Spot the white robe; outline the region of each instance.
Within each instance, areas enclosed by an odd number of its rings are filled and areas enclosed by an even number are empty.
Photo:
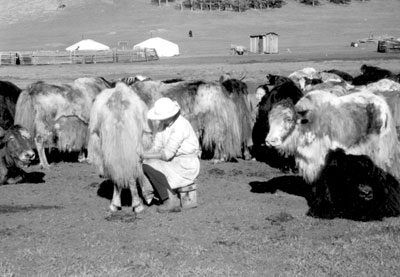
[[[155,134],[154,143],[151,152],[161,152],[164,157],[167,161],[155,159],[148,159],[144,160],[144,163],[163,173],[166,177],[169,184],[172,189],[176,189],[182,187],[192,184],[197,177],[200,171],[200,161],[198,156],[199,154],[200,148],[198,139],[189,121],[188,121],[181,114],[173,123]]]

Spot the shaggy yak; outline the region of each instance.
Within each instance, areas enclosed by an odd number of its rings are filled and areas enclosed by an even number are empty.
[[[78,78],[73,84],[55,85],[46,83],[42,81],[36,82],[30,85],[22,91],[18,99],[16,107],[15,123],[25,127],[33,137],[40,161],[40,165],[44,168],[50,168],[45,153],[45,147],[51,148],[56,147],[59,151],[66,152],[79,152],[87,148],[87,137],[89,117],[90,110],[95,97],[107,86],[101,78]]]
[[[9,129],[5,130],[0,127],[0,184],[12,184],[22,182],[24,181],[26,174],[21,168],[24,167],[29,166],[35,157],[35,154],[31,147],[31,138],[29,132],[24,128],[18,125],[12,125]]]
[[[116,84],[115,88],[105,90],[99,94],[93,104],[90,114],[90,120],[89,125],[90,135],[88,151],[89,159],[98,169],[100,174],[106,178],[112,180],[114,184],[114,191],[112,200],[110,206],[110,210],[114,212],[121,208],[121,190],[125,188],[129,188],[132,196],[132,207],[135,213],[140,213],[144,208],[142,202],[138,195],[137,186],[137,182],[142,186],[148,184],[143,172],[140,156],[146,148],[151,146],[151,134],[147,122],[147,106],[132,89],[121,82]]]
[[[325,160],[325,165],[321,171],[319,176],[312,183],[314,193],[308,201],[310,207],[307,214],[314,217],[325,218],[329,219],[337,217],[363,221],[380,220],[384,217],[398,216],[400,213],[400,184],[394,177],[375,165],[369,157],[364,155],[348,155],[341,149],[337,149],[328,151]]]
[[[14,120],[17,100],[21,92],[21,89],[12,83],[8,81],[0,81],[0,128],[7,129],[14,125]]]
[[[207,159],[211,158],[215,162],[231,160],[241,156],[242,134],[241,123],[237,106],[233,100],[223,88],[219,82],[207,82],[199,80],[189,81],[181,81],[169,83],[165,83],[161,81],[146,80],[134,83],[131,87],[135,90],[145,103],[150,106],[158,99],[162,97],[168,97],[178,102],[181,108],[182,115],[186,117],[192,125],[199,138],[202,149],[202,158]]]
[[[267,76],[268,84],[273,85],[271,91],[262,98],[259,104],[257,117],[252,132],[254,146],[252,150],[253,154],[257,160],[268,163],[270,166],[277,167],[285,172],[290,170],[296,171],[294,160],[292,156],[286,157],[286,155],[281,155],[276,149],[265,144],[265,140],[270,128],[268,118],[268,116],[274,104],[284,100],[290,101],[292,105],[297,103],[297,102],[303,95],[301,91],[291,79],[282,76],[269,74]]]
[[[220,81],[221,84],[236,105],[239,116],[241,132],[242,153],[242,157],[247,160],[251,159],[251,155],[248,146],[253,145],[251,134],[254,123],[252,116],[251,102],[248,94],[247,84],[240,80],[233,78],[224,79],[224,76],[221,76]]]
[[[279,103],[273,107],[269,115],[270,130],[265,142],[285,153],[294,154],[301,174],[307,182],[312,183],[319,175],[325,164],[326,156],[329,150],[339,148],[343,149],[348,154],[369,156],[375,165],[396,177],[400,179],[400,150],[394,121],[389,107],[384,98],[369,92],[358,92],[339,97],[325,91],[312,91],[302,98],[294,107],[292,103]]]

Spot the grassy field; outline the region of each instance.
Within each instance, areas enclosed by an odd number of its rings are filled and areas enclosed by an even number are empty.
[[[43,181],[13,185],[0,186],[0,276],[236,276],[398,276],[400,271],[400,218],[390,218],[377,222],[357,222],[343,219],[321,220],[305,216],[308,206],[304,196],[306,189],[296,176],[285,174],[260,162],[240,160],[236,163],[213,164],[202,160],[198,184],[199,207],[176,214],[159,215],[153,205],[139,218],[135,218],[127,206],[115,217],[108,217],[108,207],[112,191],[109,183],[102,180],[91,165],[65,162],[53,163],[50,171],[44,171],[35,165],[27,170],[44,175]],[[143,0],[127,1],[65,0],[66,8],[57,10],[59,1],[33,0],[2,0],[0,7],[0,50],[62,49],[86,36],[115,47],[118,40],[128,40],[131,46],[151,36],[160,36],[178,43],[181,48],[181,56],[149,63],[42,66],[0,66],[0,79],[9,80],[21,87],[38,80],[60,83],[67,83],[82,76],[102,76],[110,79],[141,74],[156,78],[175,78],[216,80],[223,72],[246,73],[245,80],[252,93],[257,85],[265,82],[265,75],[272,72],[286,75],[303,67],[313,67],[319,70],[335,68],[357,75],[362,64],[367,63],[399,72],[400,54],[381,54],[376,52],[376,44],[361,45],[357,48],[349,47],[351,41],[374,35],[388,34],[399,37],[399,0],[385,0],[355,1],[349,6],[337,6],[324,1],[321,7],[307,7],[290,0],[281,10],[249,11],[240,14],[228,12],[177,11],[171,6],[156,7]],[[273,30],[279,34],[280,53],[275,55],[255,55],[235,56],[229,55],[230,43],[248,45],[250,34],[262,33]],[[189,29],[194,31],[194,39],[188,39],[187,33]]]

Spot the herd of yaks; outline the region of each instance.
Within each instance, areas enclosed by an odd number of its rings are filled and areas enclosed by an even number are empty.
[[[153,131],[158,127],[147,119],[147,111],[158,98],[168,97],[178,102],[182,113],[191,123],[199,138],[201,149],[201,158],[216,162],[255,158],[286,171],[298,172],[310,186],[309,215],[324,218],[344,217],[359,220],[375,220],[400,215],[400,147],[398,138],[400,126],[400,75],[378,67],[363,65],[359,76],[354,77],[340,70],[318,71],[312,68],[305,68],[286,76],[268,74],[266,83],[258,87],[264,94],[256,106],[250,99],[246,83],[227,74],[222,76],[219,81],[189,80],[176,79],[160,81],[138,76],[112,81],[100,77],[80,78],[69,84],[51,84],[41,81],[30,84],[22,90],[8,81],[0,81],[0,184],[26,182],[26,174],[21,168],[35,161],[35,147],[41,167],[49,168],[46,149],[56,149],[61,152],[80,152],[79,160],[87,160],[98,168],[100,175],[114,182],[114,194],[112,203],[119,203],[121,188],[130,188],[132,195],[132,209],[137,212],[143,210],[143,203],[138,194],[137,185],[142,187],[148,185],[142,169],[140,157],[143,151],[151,146]]]

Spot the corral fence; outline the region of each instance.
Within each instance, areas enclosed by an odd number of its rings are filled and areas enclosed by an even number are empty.
[[[0,52],[0,65],[39,65],[62,64],[85,64],[108,63],[123,63],[158,60],[159,58],[155,49],[153,48],[144,48],[146,49],[124,50],[115,49],[104,51],[44,51],[6,52]]]

